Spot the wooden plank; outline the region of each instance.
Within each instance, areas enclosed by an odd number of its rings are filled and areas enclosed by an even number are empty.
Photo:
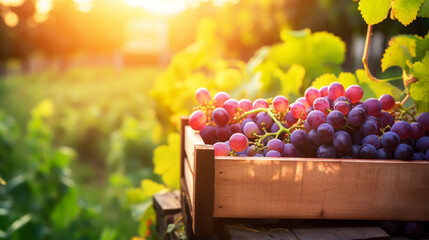
[[[220,218],[275,218],[316,219],[351,219],[374,220],[408,220],[425,221],[429,220],[429,166],[429,162],[419,161],[369,160],[327,159],[293,158],[259,158],[215,157],[214,204],[214,216]],[[196,187],[197,194],[200,188]]]
[[[316,228],[292,228],[291,230],[299,240],[348,240],[352,239],[357,240],[387,240],[391,237],[383,230],[379,227],[373,226],[368,226],[364,227],[360,226],[361,227],[338,227]]]
[[[184,129],[185,132],[184,145],[186,156],[189,162],[189,166],[191,167],[192,172],[195,172],[195,146],[200,145],[205,145],[205,144],[200,135],[193,130],[193,129],[188,126],[187,125]]]
[[[194,178],[191,168],[190,170],[190,168],[189,163],[185,157],[185,159],[184,176],[189,197],[191,206],[194,206],[194,202],[195,202],[194,198],[195,194],[194,183],[195,185]]]
[[[195,145],[195,156],[194,187],[194,200],[193,209],[194,213],[193,222],[193,229],[196,237],[205,237],[213,234],[214,226],[213,214],[214,198],[214,150],[212,145]]]
[[[153,196],[153,200],[154,206],[156,206],[161,211],[162,215],[172,214],[180,212],[181,208],[180,199],[180,190],[176,190],[172,192],[161,193],[163,194],[158,193]]]
[[[180,156],[180,177],[183,178],[184,176],[183,172],[184,168],[184,159],[186,154],[185,149],[185,128],[188,124],[189,126],[189,118],[187,117],[181,117],[181,122],[180,133],[181,137]]]
[[[237,225],[231,225],[225,227],[230,240],[299,240],[295,236],[290,230],[285,228],[269,229],[262,229],[250,228]]]

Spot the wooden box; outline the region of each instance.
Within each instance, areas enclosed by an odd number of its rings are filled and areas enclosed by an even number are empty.
[[[197,237],[212,234],[214,221],[219,218],[240,218],[323,219],[395,220],[429,221],[429,161],[423,161],[334,159],[294,158],[223,157],[215,157],[212,145],[205,145],[199,134],[194,132],[187,124],[187,119],[182,119],[181,146],[181,186],[183,203],[187,204],[191,216],[193,232]]]

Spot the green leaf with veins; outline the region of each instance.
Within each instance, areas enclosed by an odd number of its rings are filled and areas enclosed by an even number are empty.
[[[389,42],[389,47],[385,51],[381,60],[381,66],[383,71],[393,66],[398,66],[405,70],[408,74],[410,69],[413,57],[416,57],[416,51],[417,43],[421,41],[421,37],[410,35],[400,35],[392,38]]]
[[[419,41],[417,41],[416,51],[416,55],[414,59],[413,58],[413,62],[421,61],[425,55],[427,50],[428,52],[429,50],[429,31],[426,36],[422,39]]]
[[[358,9],[360,10],[362,16],[367,24],[372,25],[376,24],[384,20],[388,15],[389,10],[391,6],[391,0],[360,0],[359,3]]]
[[[180,174],[180,135],[176,133],[172,133],[168,135],[168,145],[164,145],[157,147],[154,151],[153,164],[154,162],[154,173],[161,175],[163,181],[167,186],[178,190],[180,186],[179,182]]]
[[[420,8],[424,1],[425,0],[395,0],[393,1],[392,2],[392,11],[394,15],[398,20],[400,22],[405,26],[409,24],[415,20],[419,11]]]
[[[416,106],[418,113],[425,112],[429,112],[429,51],[426,51],[426,54],[422,61],[416,62],[413,66],[411,70],[413,76],[419,80],[417,82],[410,84],[409,89],[410,95],[414,102]]]
[[[401,96],[402,92],[400,89],[387,82],[379,82],[373,81],[368,77],[363,69],[359,69],[356,71],[356,75],[360,86],[362,87],[364,94],[362,98],[363,99],[373,98],[377,98],[384,94],[389,94],[393,96],[396,100],[399,100]]]
[[[420,17],[429,18],[429,0],[425,0],[421,7],[419,12],[418,15]]]

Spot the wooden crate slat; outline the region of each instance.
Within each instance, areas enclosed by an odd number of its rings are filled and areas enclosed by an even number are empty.
[[[184,146],[185,150],[187,159],[188,159],[190,168],[193,173],[195,170],[195,146],[198,145],[203,145],[205,144],[200,135],[193,130],[193,129],[188,126],[184,127],[185,134]]]
[[[194,181],[194,177],[191,169],[189,165],[189,160],[188,162],[186,158],[185,161],[184,166],[184,177],[186,181],[186,184],[190,201],[192,206],[194,206],[194,195],[195,197],[194,186],[195,182]]]
[[[418,220],[425,221],[429,220],[429,166],[429,162],[412,162],[389,160],[370,160],[318,159],[258,158],[215,157],[214,202],[214,216],[221,218],[272,218],[347,219],[386,220]]]
[[[163,215],[172,214],[180,212],[181,208],[180,199],[180,192],[181,191],[177,190],[176,191],[156,194],[153,196],[153,200],[154,206],[158,208]]]

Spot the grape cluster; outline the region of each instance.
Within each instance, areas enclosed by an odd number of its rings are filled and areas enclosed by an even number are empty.
[[[257,99],[253,102],[248,99],[237,100],[232,98],[225,92],[219,92],[212,98],[207,88],[198,88],[195,97],[199,104],[189,118],[189,124],[193,130],[198,131],[206,144],[213,144],[216,156],[294,157],[342,158],[369,159],[429,160],[429,112],[422,113],[416,118],[414,108],[407,109],[396,103],[394,98],[388,94],[382,95],[379,99],[371,98],[362,102],[363,90],[359,85],[351,85],[346,90],[341,83],[336,82],[318,89],[311,87],[305,91],[304,97],[298,98],[294,103],[290,103],[286,97],[280,95],[269,99]]]

